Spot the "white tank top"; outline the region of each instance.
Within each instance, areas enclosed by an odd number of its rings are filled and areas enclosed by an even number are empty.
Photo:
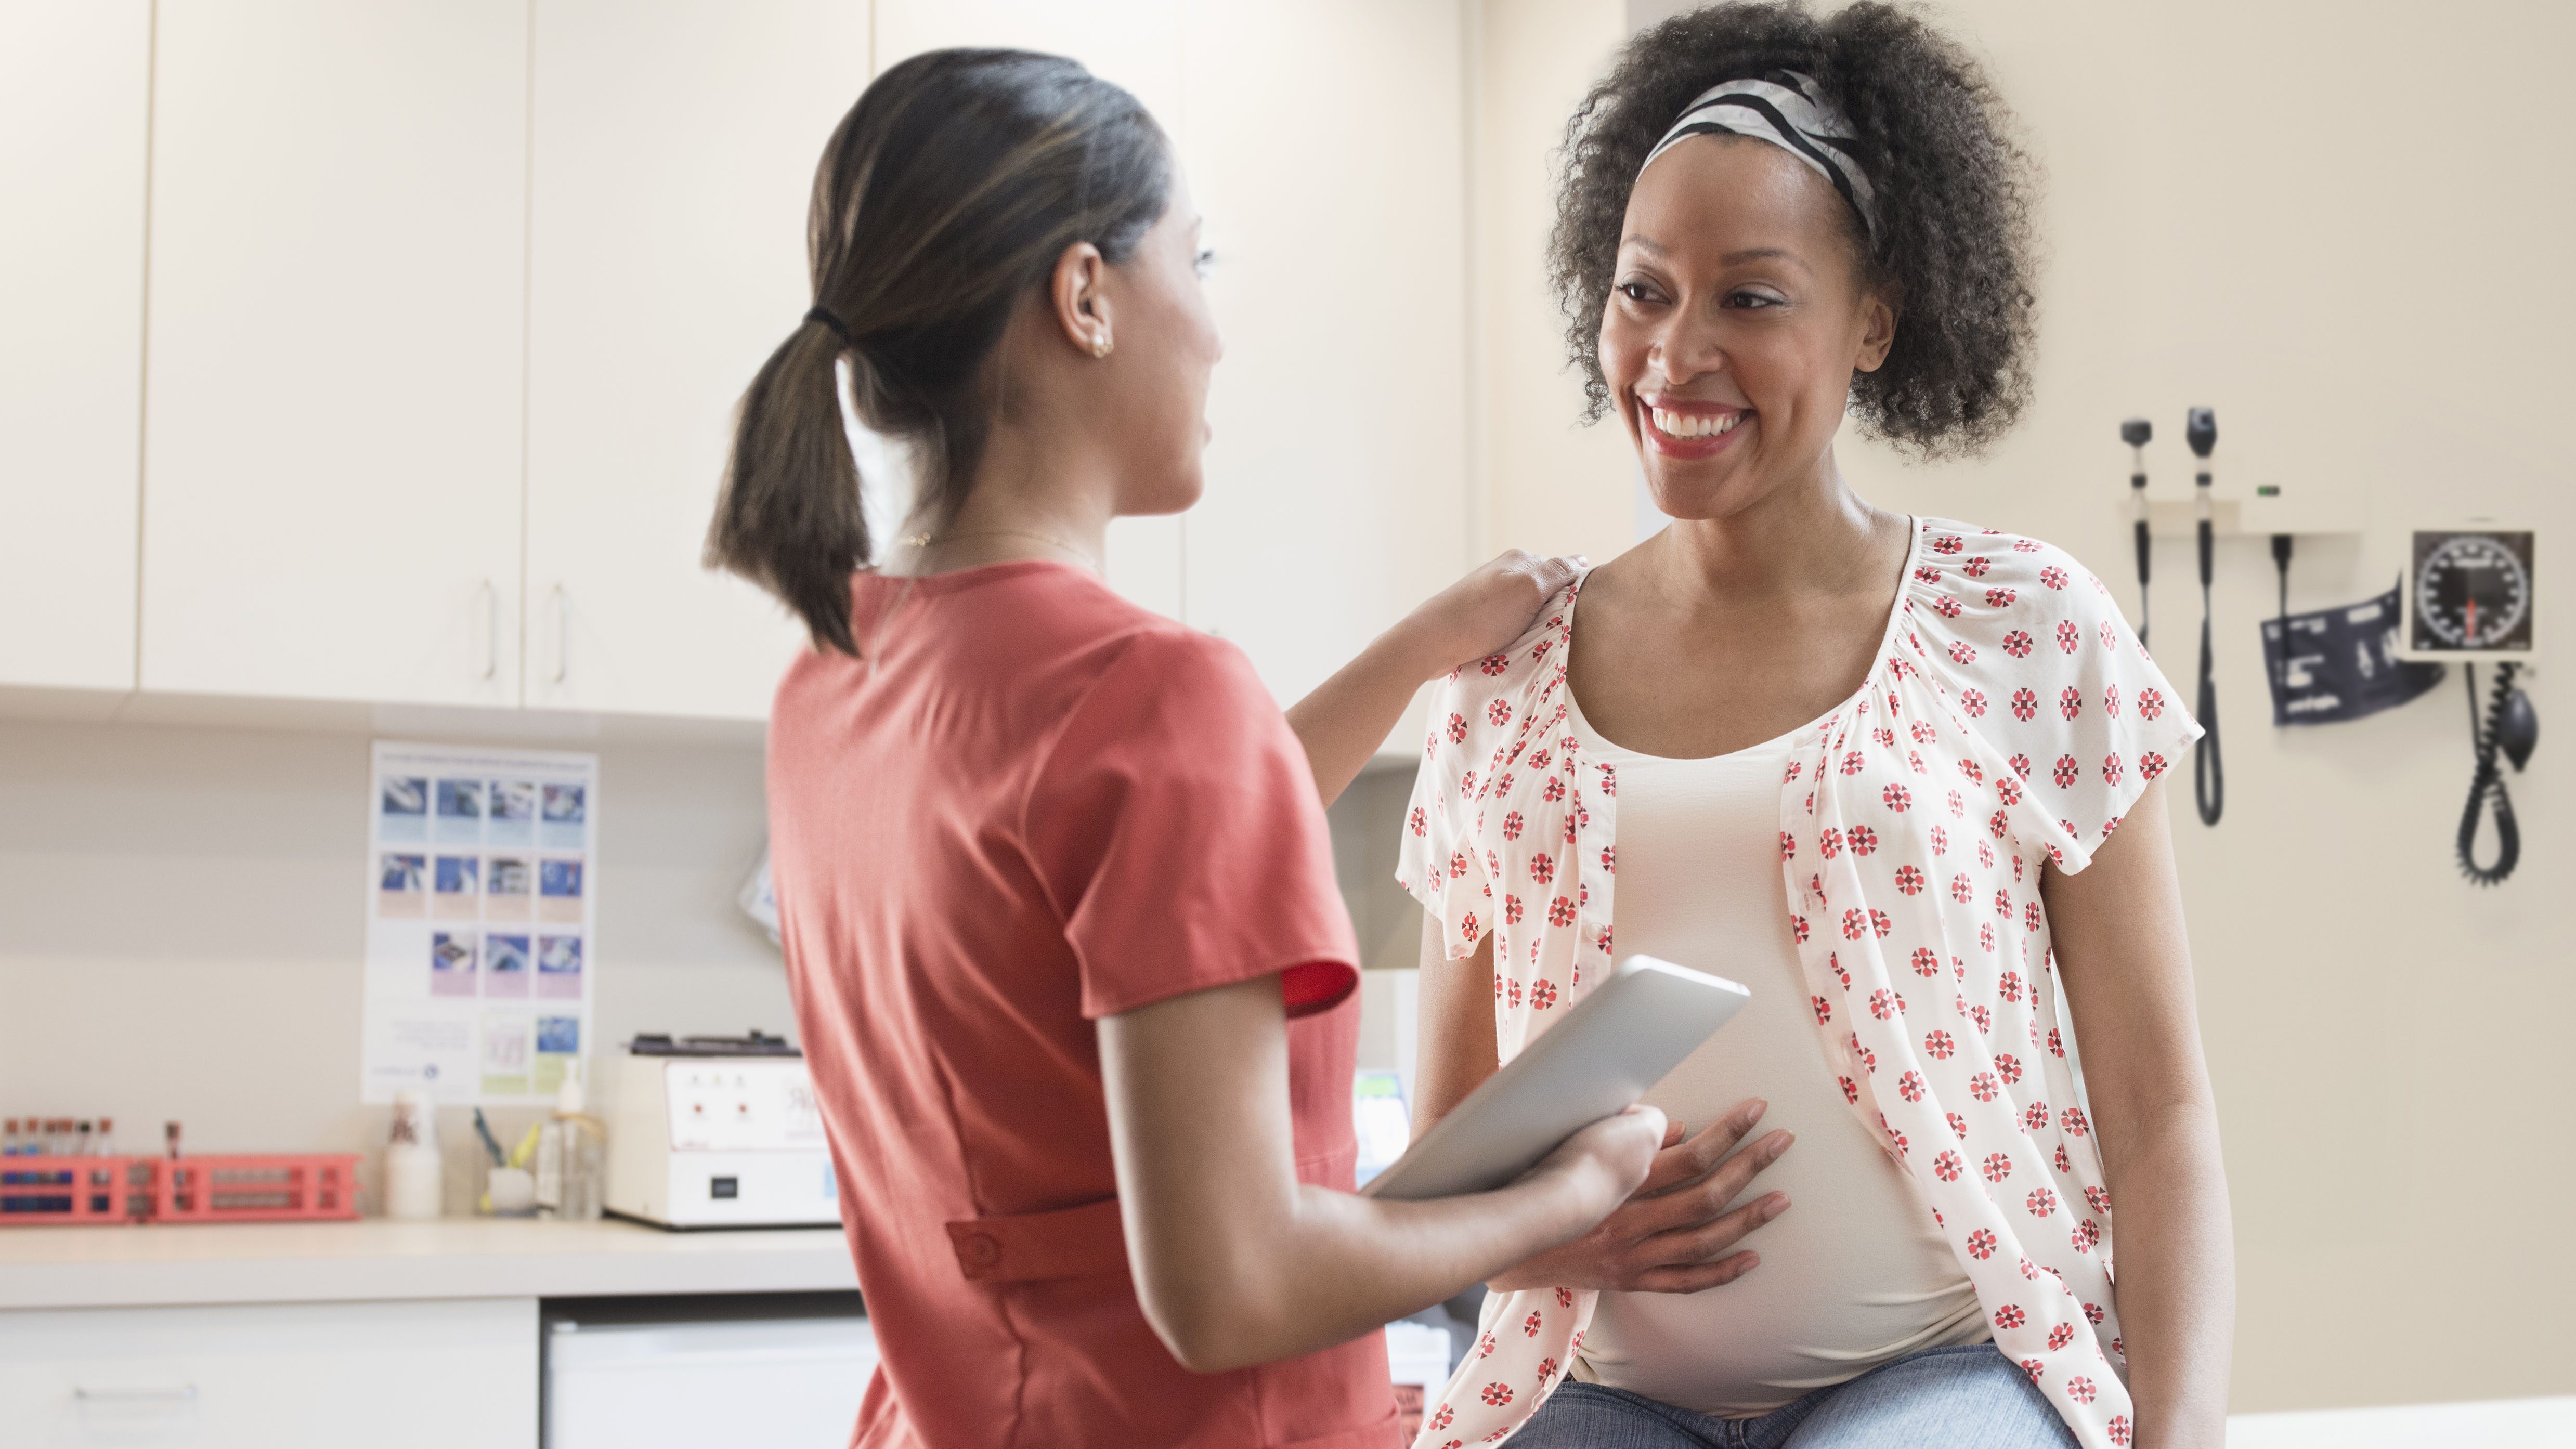
[[[1639,951],[1742,982],[1753,995],[1740,1013],[1645,1098],[1695,1132],[1749,1096],[1770,1104],[1754,1135],[1788,1128],[1798,1140],[1738,1201],[1784,1190],[1792,1206],[1738,1245],[1760,1253],[1761,1264],[1732,1283],[1692,1295],[1604,1292],[1581,1347],[1576,1376],[1703,1413],[1738,1419],[1770,1412],[1813,1390],[1847,1381],[1909,1352],[1990,1337],[1972,1286],[1911,1183],[1846,1105],[1824,1056],[1795,947],[1778,854],[1782,777],[1795,732],[1736,753],[1693,760],[1645,756],[1603,740],[1568,696],[1570,720],[1585,758],[1616,764],[1618,880],[1615,927],[1622,954]]]

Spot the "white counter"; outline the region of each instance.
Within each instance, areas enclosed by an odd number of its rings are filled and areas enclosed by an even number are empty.
[[[857,1286],[845,1239],[837,1229],[670,1232],[612,1220],[581,1224],[528,1220],[452,1219],[421,1223],[367,1219],[341,1223],[10,1228],[0,1232],[0,1310],[127,1306],[851,1290]]]

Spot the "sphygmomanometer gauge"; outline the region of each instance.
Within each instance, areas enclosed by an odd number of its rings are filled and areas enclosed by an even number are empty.
[[[2486,530],[2425,530],[2415,532],[2403,653],[2414,657],[2511,659],[2528,657],[2534,648],[2534,535],[2528,531]]]

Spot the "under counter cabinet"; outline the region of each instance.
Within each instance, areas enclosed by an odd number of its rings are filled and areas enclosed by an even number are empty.
[[[157,0],[139,680],[147,690],[481,705],[519,704],[529,0],[430,0],[354,5],[341,0]]]
[[[19,0],[0,8],[0,191],[16,221],[0,228],[0,684],[114,690],[133,688],[135,661],[135,589],[150,21],[149,0]]]
[[[1215,256],[1206,287],[1227,351],[1212,380],[1206,497],[1189,516],[1185,619],[1241,644],[1282,704],[1298,699],[1468,565],[1467,293],[1453,268],[1465,251],[1463,48],[1454,0],[1189,0],[1185,25],[1182,153]]]
[[[397,1449],[534,1449],[538,1441],[540,1356],[537,1301],[527,1298],[203,1307],[158,1307],[0,1312],[0,1403],[7,1404],[5,1442],[35,1446],[116,1446],[120,1449],[336,1449],[354,1442]]]
[[[534,27],[525,704],[535,707],[763,720],[783,670],[805,636],[778,604],[746,581],[706,571],[699,562],[742,391],[811,305],[804,237],[812,180],[827,137],[869,82],[869,7],[840,0],[785,0],[748,7],[731,0],[540,0]]]
[[[879,73],[920,52],[943,47],[1001,47],[1066,56],[1133,93],[1168,131],[1180,126],[1184,0],[1100,0],[1073,6],[1058,0],[876,0],[875,66]],[[1197,515],[1124,518],[1112,520],[1106,538],[1105,578],[1111,587],[1134,603],[1176,619],[1185,619],[1185,538]]]

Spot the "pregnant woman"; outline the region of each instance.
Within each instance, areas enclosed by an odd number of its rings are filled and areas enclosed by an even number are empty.
[[[810,209],[814,307],[746,395],[709,554],[792,604],[817,642],[781,683],[768,742],[774,880],[796,1014],[838,1174],[846,1227],[883,1358],[855,1431],[857,1446],[1386,1449],[1397,1419],[1378,1327],[1595,1224],[1644,1178],[1663,1121],[1650,1110],[1593,1124],[1516,1185],[1474,1197],[1387,1205],[1352,1196],[1356,946],[1336,888],[1322,804],[1351,779],[1423,682],[1519,633],[1572,567],[1507,555],[1416,611],[1284,718],[1237,649],[1123,601],[1097,575],[1111,517],[1185,510],[1200,494],[1206,388],[1220,348],[1198,280],[1197,221],[1161,130],[1129,94],[1059,57],[951,49],[897,64],[868,88],[826,146]],[[903,542],[869,539],[842,415],[842,375],[861,417],[914,447],[920,503]]]
[[[2026,168],[1988,81],[1958,48],[1896,9],[1863,2],[1821,20],[1793,6],[1717,5],[1641,33],[1574,119],[1551,262],[1593,408],[1625,425],[1668,528],[1560,593],[1528,635],[1452,678],[1406,823],[1402,877],[1426,907],[1421,1121],[1435,1120],[1598,980],[1618,946],[1746,981],[1753,1004],[1650,1096],[1678,1124],[1645,1187],[1592,1234],[1495,1277],[1482,1338],[1419,1442],[1629,1446],[2220,1445],[2234,1296],[2227,1204],[2159,778],[2199,733],[2096,579],[2064,552],[2029,537],[1875,509],[1840,477],[1833,442],[1844,417],[1922,457],[1969,453],[2005,432],[2025,399],[2033,327]]]

